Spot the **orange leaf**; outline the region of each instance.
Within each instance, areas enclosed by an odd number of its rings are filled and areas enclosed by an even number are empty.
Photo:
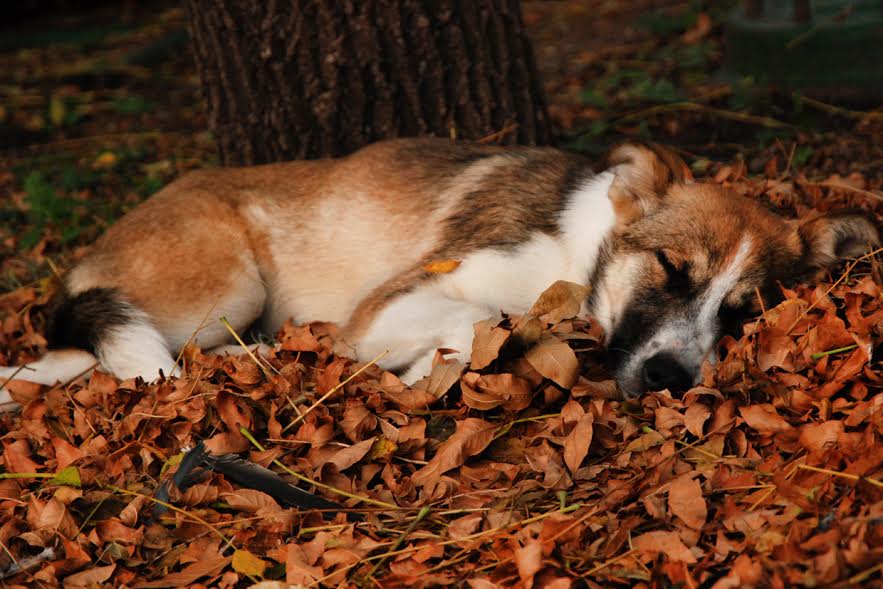
[[[322,347],[319,341],[311,331],[309,326],[303,326],[291,327],[288,323],[283,330],[283,340],[279,349],[291,351],[314,352],[320,351]]]
[[[689,406],[686,411],[684,422],[687,430],[694,435],[700,438],[703,437],[703,429],[705,421],[710,417],[711,413],[710,409],[706,405],[697,402]]]
[[[220,391],[217,396],[216,403],[217,410],[221,418],[231,433],[239,434],[239,427],[242,426],[251,429],[251,420],[250,411],[244,409],[237,403],[237,399],[230,393],[226,391]]]
[[[482,376],[475,372],[469,372],[462,377],[460,386],[461,390],[463,403],[469,407],[481,411],[485,411],[490,410],[503,404],[504,398],[493,393],[486,393],[478,390],[478,380]]]
[[[362,400],[358,399],[347,399],[345,408],[342,419],[339,422],[341,429],[350,441],[354,442],[362,440],[368,432],[374,429],[377,425],[377,417],[367,408]]]
[[[461,264],[460,260],[449,259],[447,260],[435,260],[423,265],[422,268],[425,272],[436,274],[446,274],[452,272],[458,268]]]
[[[796,343],[780,328],[768,328],[761,331],[758,336],[757,351],[757,363],[760,370],[767,372],[774,366],[790,372],[795,370],[794,357],[796,350]]]

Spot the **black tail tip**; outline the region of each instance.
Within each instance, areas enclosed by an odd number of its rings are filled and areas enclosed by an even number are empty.
[[[95,353],[100,341],[113,329],[132,320],[132,307],[122,299],[115,288],[92,288],[72,295],[63,290],[58,293],[49,312],[46,337],[50,349],[78,348]]]

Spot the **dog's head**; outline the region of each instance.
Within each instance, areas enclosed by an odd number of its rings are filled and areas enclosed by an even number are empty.
[[[879,243],[878,231],[865,217],[853,214],[827,215],[801,221],[782,219],[756,202],[714,184],[692,182],[686,165],[674,154],[654,146],[626,145],[615,150],[610,158],[615,175],[609,193],[616,215],[616,226],[593,281],[592,310],[606,330],[612,369],[622,389],[630,396],[648,390],[684,390],[698,382],[704,360],[714,361],[714,348],[721,335],[738,330],[743,320],[759,312],[761,299],[772,303],[779,295],[778,284],[812,276],[836,263],[840,258],[858,256]]]

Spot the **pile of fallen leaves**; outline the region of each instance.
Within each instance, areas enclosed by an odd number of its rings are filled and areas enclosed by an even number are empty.
[[[883,563],[883,384],[875,349],[883,334],[883,285],[873,256],[866,256],[824,284],[783,289],[785,300],[745,325],[743,338],[721,342],[721,360],[700,385],[679,398],[663,392],[623,401],[600,366],[602,333],[591,319],[577,317],[583,288],[564,282],[551,286],[527,315],[477,323],[470,366],[438,354],[431,376],[409,388],[390,372],[334,354],[337,332],[332,324],[285,325],[269,358],[209,356],[192,347],[184,351],[185,376],[153,384],[116,380],[97,372],[89,381],[54,387],[14,384],[14,395],[25,405],[20,414],[3,416],[0,488],[0,573],[6,586],[228,587],[233,586],[431,586],[467,583],[470,587],[519,586],[768,587],[879,584]],[[270,496],[209,473],[158,509],[154,493],[177,469],[184,451],[203,440],[213,453],[236,453],[345,508],[325,513],[283,508]],[[792,212],[811,206],[865,204],[871,188],[856,178],[833,178],[826,182],[747,180],[738,166],[718,169],[716,180]],[[7,362],[19,362],[38,352],[44,343],[37,329],[47,294],[35,285],[4,295],[0,346]]]

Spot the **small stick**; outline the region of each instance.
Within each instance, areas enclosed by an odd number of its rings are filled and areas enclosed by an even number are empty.
[[[870,576],[879,571],[883,570],[883,563],[879,563],[873,566],[858,573],[849,578],[847,582],[851,585],[856,585],[865,582]]]

